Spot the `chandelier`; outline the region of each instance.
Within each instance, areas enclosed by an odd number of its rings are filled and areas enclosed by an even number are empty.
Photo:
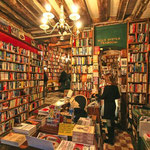
[[[59,21],[54,25],[52,25],[51,20],[52,18],[53,20],[54,16],[51,12],[50,13],[51,7],[50,5],[46,5],[46,11],[48,12],[43,13],[42,23],[44,23],[40,25],[40,28],[44,30],[46,34],[50,34],[56,29],[57,29],[59,34],[60,34],[60,35],[63,40],[63,36],[68,34],[77,35],[81,32],[79,30],[81,26],[81,23],[80,22],[76,22],[80,19],[80,15],[77,12],[78,10],[76,6],[74,6],[72,7],[72,11],[73,13],[69,15],[69,18],[75,23],[71,26],[65,21],[64,8],[64,7],[61,3],[60,10]],[[76,33],[74,34],[72,30],[73,27],[76,27]],[[51,27],[52,27],[52,30],[49,32],[46,31]]]

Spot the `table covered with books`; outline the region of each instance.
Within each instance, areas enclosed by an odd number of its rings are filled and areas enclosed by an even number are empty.
[[[75,125],[73,121],[74,114],[73,116],[73,111],[68,111],[62,110],[62,105],[49,105],[39,110],[37,115],[30,116],[26,122],[24,122],[13,127],[12,131],[3,137],[1,137],[1,141],[0,148],[1,150],[20,149],[34,150],[38,149],[51,150],[55,149],[58,150],[73,150],[73,149],[96,150],[97,148],[97,142],[95,136],[95,124],[93,124],[93,122],[92,118],[83,118],[81,117]]]

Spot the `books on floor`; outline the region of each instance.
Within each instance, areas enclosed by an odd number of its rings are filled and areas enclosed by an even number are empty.
[[[5,136],[1,138],[1,143],[10,145],[18,147],[23,144],[26,140],[26,136],[24,134],[14,133],[12,132],[10,133]]]
[[[18,126],[13,127],[13,131],[19,133],[21,133],[27,135],[33,135],[36,131],[36,125],[29,124],[25,123],[21,123],[21,124],[16,125]]]

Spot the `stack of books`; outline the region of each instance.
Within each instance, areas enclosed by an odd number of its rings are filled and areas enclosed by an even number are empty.
[[[21,124],[16,125],[18,126],[13,127],[13,131],[17,133],[21,133],[27,135],[33,135],[36,131],[36,125],[29,124],[25,123],[21,123]]]
[[[62,140],[60,144],[56,150],[77,150],[75,149],[80,150],[95,150],[95,148],[96,150],[95,145],[90,145],[78,144],[71,141],[68,141]]]
[[[18,147],[23,144],[26,140],[26,136],[22,134],[14,133],[12,132],[10,133],[5,136],[1,138],[1,143],[10,145]]]
[[[27,119],[30,121],[32,121],[39,122],[41,126],[44,126],[46,122],[46,116],[44,115],[34,115],[32,116],[31,116]]]
[[[95,130],[94,126],[90,126],[80,125],[77,124],[77,126],[76,124],[73,130],[73,132],[72,141],[75,142],[80,143],[93,145],[94,143],[94,134]]]
[[[47,106],[39,110],[38,111],[38,115],[49,115],[49,110],[50,110],[49,106]]]

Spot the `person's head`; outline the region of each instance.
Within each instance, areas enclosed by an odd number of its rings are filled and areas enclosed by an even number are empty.
[[[110,84],[113,85],[111,84],[116,84],[115,81],[115,79],[111,73],[107,73],[109,74],[106,74],[104,78],[105,78],[106,83]]]

